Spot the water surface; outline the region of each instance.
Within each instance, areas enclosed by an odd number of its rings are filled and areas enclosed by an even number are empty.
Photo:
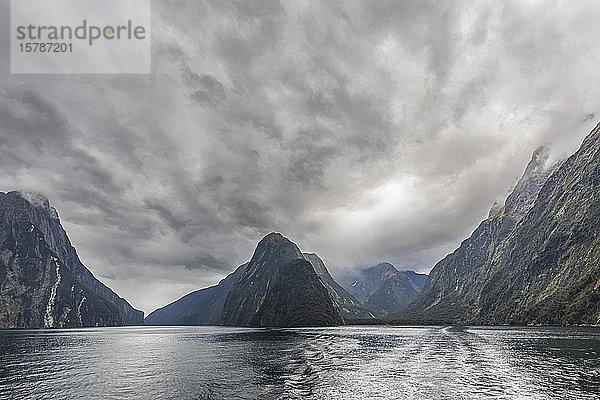
[[[164,399],[287,399],[298,398],[321,399],[479,399],[483,398],[564,399],[600,399],[600,330],[588,328],[491,328],[435,327],[354,327],[268,330],[215,327],[137,327],[70,330],[0,331],[0,399]]]

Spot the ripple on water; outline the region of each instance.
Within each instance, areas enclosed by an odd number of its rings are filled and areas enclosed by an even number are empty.
[[[600,331],[596,329],[567,328],[386,327],[380,326],[273,330],[212,327],[148,327],[95,329],[64,331],[0,331],[0,399],[27,398],[59,399],[72,398],[133,399],[162,398],[185,399],[296,399],[301,398],[326,399],[333,398],[356,399],[478,399],[482,398],[573,399],[596,399],[600,390]]]

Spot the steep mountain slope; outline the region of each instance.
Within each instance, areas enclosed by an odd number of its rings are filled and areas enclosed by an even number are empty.
[[[436,265],[424,289],[413,304],[393,319],[399,321],[443,322],[471,324],[596,324],[600,321],[600,134],[597,126],[584,141],[579,150],[559,167],[553,166],[546,172],[533,175],[539,178],[532,183],[528,168],[521,182],[507,200],[503,211],[483,222],[470,238],[463,242],[460,248]],[[525,186],[533,190],[524,193]],[[542,175],[552,173],[546,180]],[[532,163],[537,163],[535,154]]]
[[[267,327],[327,326],[343,324],[343,320],[331,297],[319,279],[315,279],[314,267],[309,262],[303,259],[297,259],[282,266],[279,271],[279,275],[270,286],[258,310],[249,321],[248,325],[252,326]]]
[[[526,324],[600,324],[600,127],[596,127],[584,141],[577,153],[570,157],[542,188],[535,204],[512,235],[497,250],[482,272],[483,276],[489,276],[476,305],[477,320],[487,324],[509,323]]]
[[[247,263],[240,266],[232,273],[220,281],[218,285],[202,289],[188,294],[176,301],[154,311],[146,317],[144,321],[146,325],[217,325],[220,321],[225,300],[232,289],[242,275],[247,265]]]
[[[322,259],[316,253],[303,253],[304,258],[311,263],[315,271],[322,281],[336,304],[339,308],[342,315],[345,319],[362,319],[375,317],[375,315],[368,309],[361,305],[361,303],[350,293],[336,282],[327,269]]]
[[[43,196],[10,192],[0,194],[0,221],[2,232],[0,267],[0,281],[2,302],[7,305],[3,310],[6,315],[29,315],[29,317],[4,317],[13,322],[7,324],[12,327],[22,327],[14,321],[21,321],[24,326],[32,327],[47,326],[87,326],[130,325],[143,323],[143,312],[134,309],[124,300],[96,279],[88,269],[82,264],[61,225],[56,211]],[[55,323],[51,324],[39,322],[39,303],[45,303],[49,308]],[[51,302],[63,311],[58,319]],[[63,290],[66,284],[72,295],[66,296]],[[18,307],[30,307],[25,310]],[[76,317],[71,312],[79,313]],[[50,282],[54,282],[49,290]]]
[[[374,315],[379,317],[399,311],[415,299],[423,287],[428,276],[424,274],[418,274],[412,271],[399,271],[390,263],[384,262],[375,266],[365,269],[357,271],[346,276],[343,281],[346,286],[351,293],[362,302],[363,306],[372,311]]]
[[[224,304],[227,297],[235,285],[242,276],[248,263],[242,265],[216,285],[193,292],[166,306],[153,311],[145,320],[145,325],[216,325],[221,322]],[[344,319],[366,319],[374,317],[373,313],[364,307],[349,293],[338,284],[330,274],[322,260],[315,253],[301,253],[302,257],[309,262],[317,275],[321,280]],[[267,323],[267,318],[263,316],[263,323]],[[268,323],[280,323],[271,319]],[[297,290],[290,286],[289,291]],[[291,312],[289,309],[286,313]]]
[[[312,266],[303,256],[297,246],[288,239],[277,233],[271,233],[260,241],[243,274],[227,297],[223,309],[222,324],[237,326],[319,326],[338,325],[344,323],[339,310]]]

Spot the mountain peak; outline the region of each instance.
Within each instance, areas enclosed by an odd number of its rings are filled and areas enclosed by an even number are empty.
[[[505,213],[518,221],[530,210],[534,203],[541,188],[548,179],[560,166],[564,160],[559,160],[549,163],[549,151],[546,147],[542,146],[535,150],[530,161],[512,193],[506,200],[504,208]]]
[[[428,275],[418,274],[412,271],[400,271],[392,264],[388,262],[382,262],[374,266],[349,273],[345,278],[343,282],[347,290],[363,303],[363,306],[379,316],[398,311],[403,308],[414,299],[423,287]]]
[[[258,244],[250,262],[248,273],[252,276],[257,270],[259,265],[264,264],[268,261],[269,263],[278,262],[288,262],[297,259],[303,259],[302,253],[296,244],[279,233],[273,232],[265,236]]]
[[[343,322],[341,315],[323,283],[315,271],[313,265],[305,259],[297,245],[279,233],[273,232],[264,237],[259,243],[246,269],[225,300],[221,323],[225,325],[254,326],[305,326],[336,325]]]
[[[392,264],[388,262],[382,262],[365,270],[369,273],[381,274],[390,273],[397,273],[399,272],[396,267]]]
[[[19,195],[26,200],[31,204],[37,207],[49,208],[50,204],[49,200],[44,194],[37,192],[27,192],[22,191],[18,192],[10,192],[15,193]]]
[[[565,159],[551,160],[550,155],[550,150],[545,146],[540,146],[534,152],[522,175],[510,194],[505,200],[503,206],[500,202],[495,201],[488,214],[488,218],[493,218],[507,216],[516,222],[520,221],[531,208],[537,198],[537,196],[542,187],[551,175],[559,169]]]
[[[0,193],[0,195],[3,195],[12,200],[17,201],[21,200],[26,202],[32,207],[43,210],[48,213],[49,217],[55,219],[59,219],[58,213],[55,208],[51,205],[49,200],[44,194],[37,192],[13,191],[5,193]]]
[[[287,242],[291,242],[291,241],[280,233],[278,232],[271,232],[265,236],[259,241],[259,245],[262,244],[278,244]]]

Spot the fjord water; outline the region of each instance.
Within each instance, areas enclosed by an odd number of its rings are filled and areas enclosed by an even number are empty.
[[[351,327],[307,329],[250,329],[215,327],[136,327],[69,330],[0,331],[0,399],[64,399],[87,398],[118,399],[275,399],[298,398],[329,399],[478,399],[482,398],[573,399],[600,398],[600,330],[591,328],[490,328],[468,327]]]

